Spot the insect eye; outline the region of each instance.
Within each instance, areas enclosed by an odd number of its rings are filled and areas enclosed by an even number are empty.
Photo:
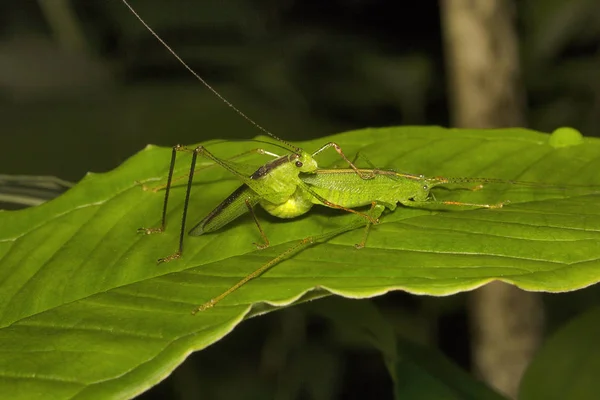
[[[423,185],[423,190],[427,191],[429,189],[428,185]]]
[[[303,164],[301,161],[296,161],[295,163],[296,167],[300,168],[301,166],[302,168]]]

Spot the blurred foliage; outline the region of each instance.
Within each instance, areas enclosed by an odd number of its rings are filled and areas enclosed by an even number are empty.
[[[222,94],[259,123],[288,140],[306,139],[353,128],[406,124],[448,124],[442,42],[437,1],[416,2],[399,14],[397,1],[385,0],[340,0],[320,2],[262,0],[194,1],[131,0],[132,5],[171,46]],[[78,180],[88,171],[108,171],[148,143],[167,145],[198,142],[212,138],[247,139],[260,133],[236,115],[191,77],[117,0],[25,1],[12,0],[0,3],[0,118],[2,122],[0,172],[6,174],[54,175],[69,180]],[[297,382],[282,381],[283,371],[298,371],[294,360],[323,367],[333,381],[365,386],[367,394],[390,383],[375,380],[378,358],[364,349],[342,350],[331,346],[323,324],[304,317],[301,307],[244,323],[236,333],[185,365],[156,389],[157,396],[164,393],[184,399],[194,397],[194,387],[213,385],[220,398],[241,398],[236,389],[246,387],[248,399],[277,384],[295,386]],[[559,126],[573,126],[589,136],[600,134],[600,3],[596,0],[520,0],[515,2],[522,49],[523,82],[527,89],[529,127],[548,132]],[[398,294],[377,300],[401,332],[426,342],[442,342],[446,351],[468,367],[463,310],[460,297],[418,299]],[[594,289],[550,298],[573,313],[550,314],[553,327],[598,297]],[[352,388],[345,386],[337,392],[340,398],[352,398]],[[290,320],[306,319],[290,334]],[[364,363],[362,375],[349,366]],[[448,340],[448,328],[456,334],[455,340]],[[301,380],[302,376],[292,373],[286,376]],[[398,312],[398,297],[405,308]],[[454,315],[452,319],[436,318],[441,315]]]
[[[72,183],[64,181],[54,177],[41,176],[0,175],[0,210],[15,210],[41,204],[56,197],[65,192],[73,186]]]
[[[566,2],[559,0],[530,0],[518,2],[518,12],[522,33],[522,61],[524,80],[529,95],[529,124],[539,130],[551,130],[559,126],[574,126],[588,136],[600,136],[600,2],[593,0],[578,0]]]
[[[353,128],[407,124],[447,124],[446,89],[439,12],[436,1],[422,2],[398,15],[393,1],[340,0],[327,2],[215,0],[166,2],[132,0],[132,5],[188,63],[238,107],[262,125],[287,139],[306,139]],[[41,1],[37,2],[4,2],[0,7],[0,110],[4,131],[0,171],[15,174],[55,175],[74,181],[88,171],[104,171],[112,168],[148,143],[167,145],[196,142],[212,138],[250,138],[259,132],[240,118],[202,87],[145,29],[118,0]],[[594,0],[558,1],[529,0],[516,2],[522,48],[523,72],[529,102],[529,127],[548,132],[559,126],[573,126],[589,136],[598,135],[600,122],[600,65],[598,54],[600,39],[600,3]],[[198,131],[197,126],[211,126],[211,130]],[[32,157],[20,156],[22,150]]]

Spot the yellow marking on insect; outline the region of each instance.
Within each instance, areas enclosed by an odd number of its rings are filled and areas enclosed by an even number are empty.
[[[281,218],[293,218],[306,213],[313,205],[313,203],[306,199],[300,189],[297,189],[295,193],[291,196],[283,203],[279,204],[275,204],[265,201],[261,202],[261,206],[271,215]]]

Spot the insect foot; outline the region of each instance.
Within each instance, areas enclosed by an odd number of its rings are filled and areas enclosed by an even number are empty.
[[[366,180],[374,179],[376,176],[375,172],[372,171],[368,172],[363,172],[359,171],[358,173],[361,178],[361,179]]]
[[[181,256],[181,252],[179,251],[171,255],[157,260],[157,264],[166,263],[176,259],[179,259]]]
[[[262,250],[269,247],[271,245],[268,243],[259,243],[253,242],[253,244],[258,250]]]
[[[165,230],[164,229],[163,227],[153,228],[142,228],[144,227],[136,229],[138,233],[141,233],[147,235],[155,233],[161,233]]]
[[[216,303],[214,299],[211,299],[210,301],[194,309],[191,313],[192,315],[196,315],[199,312],[205,311],[206,310],[212,308],[215,304]]]
[[[497,204],[495,204],[489,205],[489,208],[492,209],[497,209],[501,208],[505,205],[510,204],[510,200],[506,200]]]
[[[154,193],[158,192],[166,187],[166,184],[156,185],[158,186],[152,186],[143,182],[139,181],[135,181],[135,184],[141,186],[142,190],[146,192],[154,192]]]

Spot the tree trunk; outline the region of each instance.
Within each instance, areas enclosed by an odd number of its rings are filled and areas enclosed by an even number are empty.
[[[514,24],[513,4],[511,0],[441,0],[441,5],[453,125],[466,128],[483,128],[517,126],[524,126],[524,94],[521,86],[517,39]],[[495,281],[471,293],[469,308],[472,337],[472,356],[475,372],[493,387],[512,398],[516,398],[521,377],[539,343],[543,328],[543,307],[540,294],[525,292],[513,286]]]

